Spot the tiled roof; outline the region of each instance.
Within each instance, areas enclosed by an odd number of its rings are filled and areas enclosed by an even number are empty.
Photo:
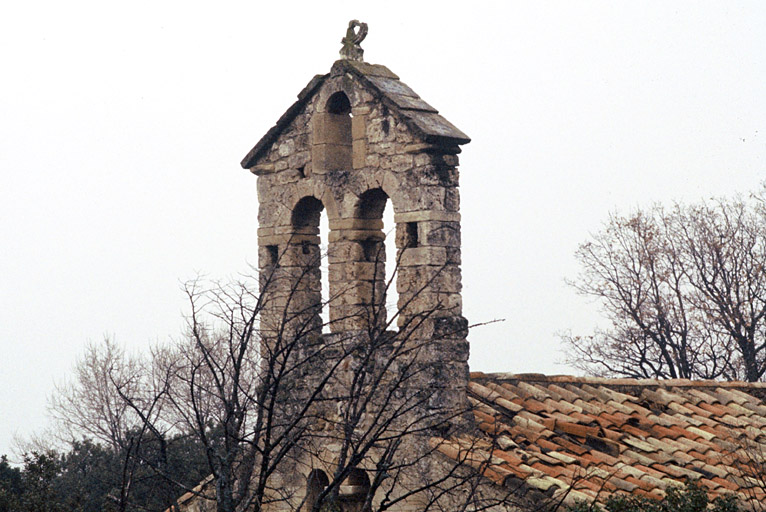
[[[766,383],[585,378],[579,377],[472,373],[468,396],[475,408],[475,418],[484,436],[435,441],[435,447],[449,457],[468,462],[496,483],[507,487],[518,486],[550,496],[566,494],[566,502],[602,500],[616,492],[659,498],[667,486],[680,484],[689,479],[696,480],[712,497],[733,492],[744,500],[766,500],[766,486],[762,475],[759,483],[757,463],[763,471],[766,455]]]

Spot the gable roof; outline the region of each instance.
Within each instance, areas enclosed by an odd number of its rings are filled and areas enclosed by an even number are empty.
[[[401,118],[410,129],[427,143],[443,146],[456,146],[470,142],[470,138],[446,119],[434,108],[419,97],[416,93],[385,66],[350,60],[340,60],[335,62],[330,73],[325,75],[316,75],[298,95],[297,101],[290,106],[271,129],[259,140],[241,162],[242,167],[248,169],[256,165],[259,158],[268,150],[281,134],[302,110],[328,78],[344,74],[350,74],[375,97]]]
[[[766,383],[718,382],[711,381],[610,379],[557,376],[472,373],[468,392],[479,428],[486,437],[482,440],[466,438],[436,442],[439,451],[452,458],[464,457],[468,446],[483,453],[478,457],[469,457],[471,464],[496,483],[507,487],[522,485],[550,496],[567,492],[566,501],[602,499],[619,491],[659,499],[668,485],[682,484],[687,479],[697,480],[712,496],[734,493],[743,501],[766,499],[766,482],[762,472],[766,465]]]

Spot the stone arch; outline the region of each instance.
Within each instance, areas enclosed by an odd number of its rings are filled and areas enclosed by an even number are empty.
[[[364,512],[370,489],[370,479],[365,470],[358,468],[354,468],[350,472],[347,478],[341,484],[339,491],[339,495],[340,507],[343,512]]]
[[[369,219],[381,218],[382,214],[389,196],[381,187],[375,187],[367,190],[358,197],[355,214],[356,218]]]
[[[318,228],[321,213],[324,209],[323,203],[318,199],[313,196],[303,196],[294,206],[291,213],[291,224],[297,233],[301,232],[315,226]]]
[[[329,315],[327,308],[329,301],[328,271],[325,261],[329,231],[326,227],[328,223],[322,219],[322,214],[325,208],[323,202],[312,195],[307,195],[298,200],[292,209],[290,221],[291,231],[291,243],[294,247],[292,253],[296,255],[296,261],[298,268],[294,273],[300,281],[297,289],[306,291],[306,300],[301,305],[316,317],[311,321],[317,331],[323,326],[328,325]],[[325,224],[326,232],[322,232],[322,224]]]
[[[328,113],[338,115],[351,115],[351,101],[346,93],[342,91],[337,91],[328,98],[325,104],[325,112]]]
[[[381,188],[374,188],[366,191],[359,196],[354,212],[354,217],[360,220],[366,229],[360,232],[358,240],[362,247],[362,261],[369,263],[380,263],[385,264],[385,234],[383,230],[383,216],[389,197]],[[385,278],[385,269],[381,272],[376,272],[376,279],[380,277]]]
[[[393,227],[384,225],[384,214],[390,205],[389,197],[380,186],[366,190],[359,196],[353,211],[353,216],[359,229],[355,233],[356,242],[359,246],[356,275],[363,277],[363,284],[359,287],[364,293],[362,303],[371,308],[375,321],[381,325],[385,324],[387,315],[386,311],[389,295],[395,295],[395,286],[389,286],[389,280],[393,271],[387,263],[386,236],[385,230]]]
[[[324,173],[329,171],[342,170],[349,170],[353,167],[352,156],[353,139],[352,134],[352,109],[350,97],[344,91],[337,91],[329,96],[324,102],[323,111],[316,113],[313,119],[313,134],[314,138],[312,150],[313,160],[312,164],[316,172]]]
[[[312,510],[318,500],[320,495],[329,484],[329,479],[326,473],[319,469],[314,469],[309,474],[307,478],[306,491],[306,495],[302,509],[303,511],[308,512]]]
[[[329,219],[337,219],[340,215],[337,201],[329,189],[321,180],[311,178],[306,180],[285,185],[284,196],[284,202],[290,217],[300,201],[310,196],[320,201],[326,212]],[[281,214],[276,225],[287,225],[288,221],[287,216]]]
[[[351,110],[361,102],[360,93],[364,92],[344,81],[333,81],[324,85],[319,94],[315,109],[316,113],[326,113],[330,98],[339,93],[343,94],[348,98]]]

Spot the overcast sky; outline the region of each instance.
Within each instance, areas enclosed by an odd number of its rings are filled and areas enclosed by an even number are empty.
[[[25,1],[6,4],[0,22],[0,171],[0,453],[9,452],[14,434],[26,435],[46,425],[45,404],[55,382],[65,379],[86,344],[108,335],[137,350],[180,334],[184,304],[179,284],[200,272],[217,278],[232,275],[256,262],[256,179],[238,164],[314,74],[329,72],[350,18],[370,24],[364,45],[366,61],[385,65],[474,140],[461,153],[464,313],[471,323],[503,317],[506,321],[471,331],[471,370],[566,373],[556,332],[588,333],[599,320],[597,307],[574,294],[563,281],[578,272],[572,253],[612,210],[754,190],[766,176],[766,8],[764,2],[373,2],[345,1],[281,2],[81,1]]]

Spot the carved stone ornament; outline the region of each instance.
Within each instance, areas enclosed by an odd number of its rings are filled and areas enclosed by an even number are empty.
[[[364,51],[359,44],[365,39],[368,31],[368,27],[366,23],[362,23],[357,20],[350,20],[346,34],[346,35],[341,41],[343,45],[340,51],[340,55],[341,59],[359,61],[363,61],[363,55]]]

